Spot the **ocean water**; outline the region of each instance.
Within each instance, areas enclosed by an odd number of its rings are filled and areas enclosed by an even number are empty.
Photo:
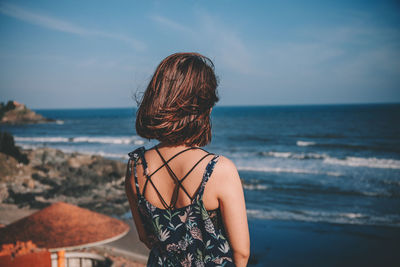
[[[213,141],[205,149],[229,157],[237,166],[244,183],[245,194],[249,218],[261,220],[282,220],[362,225],[392,226],[400,227],[400,105],[327,105],[323,106],[277,106],[255,107],[217,107],[213,109],[212,119],[213,127]],[[58,148],[68,152],[76,151],[84,153],[97,154],[120,160],[127,160],[127,153],[136,148],[143,145],[149,148],[157,143],[143,139],[136,135],[134,127],[134,119],[135,109],[96,109],[36,110],[46,117],[57,119],[56,123],[16,126],[3,126],[3,130],[11,132],[15,137],[16,143],[24,148],[46,146]]]

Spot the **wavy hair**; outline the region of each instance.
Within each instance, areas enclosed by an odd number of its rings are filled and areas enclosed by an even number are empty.
[[[211,109],[218,100],[217,89],[218,83],[217,78],[214,72],[214,64],[209,58],[197,53],[177,53],[169,56],[162,61],[158,66],[140,102],[136,117],[136,130],[139,136],[149,139],[156,139],[165,145],[171,145],[206,146],[211,140],[211,124],[210,117]]]

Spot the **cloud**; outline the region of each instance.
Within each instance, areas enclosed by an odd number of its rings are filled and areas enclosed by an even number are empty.
[[[183,25],[169,18],[158,15],[153,15],[149,17],[151,19],[159,24],[172,30],[186,35],[186,39],[190,39],[193,47],[197,47],[206,48],[207,55],[217,60],[219,65],[230,70],[242,74],[247,74],[254,73],[257,71],[251,67],[252,56],[239,34],[219,20],[205,12],[198,12],[194,19],[194,26]]]
[[[99,37],[112,39],[120,41],[127,43],[133,47],[138,50],[144,50],[146,47],[144,43],[140,41],[125,35],[106,32],[89,29],[79,26],[67,21],[62,20],[45,15],[36,13],[27,9],[23,8],[13,5],[1,3],[0,6],[0,13],[26,22],[57,31],[83,36],[95,36]]]
[[[154,21],[167,27],[172,29],[172,30],[184,32],[191,34],[193,34],[193,30],[190,28],[186,26],[184,26],[170,19],[166,18],[162,16],[157,15],[153,15],[149,17]]]

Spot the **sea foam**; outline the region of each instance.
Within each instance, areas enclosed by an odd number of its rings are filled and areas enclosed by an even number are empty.
[[[299,146],[311,146],[316,144],[315,142],[307,141],[300,141],[300,140],[296,142],[296,145]]]
[[[95,137],[82,136],[78,137],[15,137],[15,141],[20,142],[48,143],[89,143],[110,144],[126,144],[143,145],[144,141],[140,139],[136,136],[132,137]]]
[[[375,168],[396,169],[400,169],[400,160],[392,159],[382,159],[373,157],[373,158],[350,157],[347,157],[343,159],[335,158],[328,157],[323,160],[324,163],[331,164],[342,165],[354,167],[364,167]]]

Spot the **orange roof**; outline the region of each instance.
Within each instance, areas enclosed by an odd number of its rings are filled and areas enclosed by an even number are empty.
[[[129,230],[129,226],[125,223],[117,219],[63,202],[59,202],[10,224],[6,227],[0,228],[0,244],[14,243],[17,241],[33,241],[38,247],[47,248],[52,251],[62,249],[71,249],[92,246],[113,241],[125,235]]]

